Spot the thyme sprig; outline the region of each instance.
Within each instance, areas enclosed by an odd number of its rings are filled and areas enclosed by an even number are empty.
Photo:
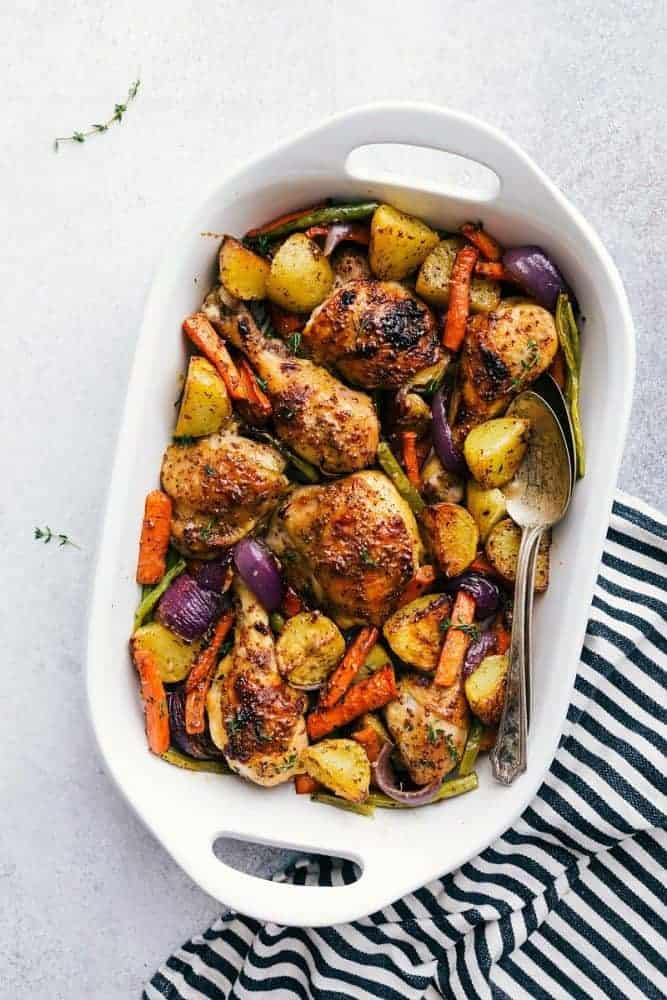
[[[60,142],[68,142],[83,143],[90,136],[107,131],[114,122],[122,122],[123,117],[128,108],[129,104],[136,98],[139,90],[141,81],[137,79],[131,85],[124,103],[117,103],[114,107],[114,113],[109,119],[102,123],[92,124],[87,130],[73,131],[72,135],[57,137],[54,142],[54,150],[58,151]]]
[[[445,618],[440,623],[440,629],[442,632],[446,632],[451,629],[460,631],[467,635],[474,643],[480,640],[480,632],[479,627],[476,623],[466,624],[458,624],[453,622],[449,619]]]
[[[49,544],[53,539],[57,539],[59,547],[69,545],[75,548],[80,549],[79,545],[71,540],[67,534],[54,532],[47,526],[44,528],[34,527],[34,540],[42,541],[45,544]]]

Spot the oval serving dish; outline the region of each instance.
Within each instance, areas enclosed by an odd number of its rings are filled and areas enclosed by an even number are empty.
[[[112,477],[90,611],[87,658],[88,695],[93,726],[106,765],[125,797],[174,859],[209,895],[249,915],[287,925],[320,926],[353,920],[450,871],[478,853],[514,822],[538,789],[553,758],[569,704],[620,461],[631,404],[634,373],[634,335],[628,304],[617,269],[591,227],[526,155],[500,132],[466,115],[426,104],[381,104],[352,109],[293,139],[227,177],[199,206],[187,226],[167,249],[149,294],[131,376]],[[537,602],[534,633],[535,690],[527,772],[509,788],[493,782],[487,759],[479,766],[480,789],[439,806],[410,811],[378,810],[373,820],[313,805],[306,796],[296,796],[291,785],[267,791],[234,778],[188,772],[166,765],[146,751],[142,709],[127,651],[127,638],[139,592],[134,580],[138,532],[146,493],[156,487],[155,473],[172,432],[174,391],[186,357],[180,330],[182,319],[197,309],[215,274],[216,245],[200,236],[201,231],[240,233],[263,220],[331,196],[347,201],[372,199],[387,202],[442,229],[455,229],[464,219],[477,219],[505,245],[539,244],[552,256],[573,287],[583,315],[583,420],[588,462],[587,476],[578,484],[567,520],[554,532],[552,581],[547,595]],[[357,883],[339,887],[304,887],[269,882],[237,871],[213,855],[213,843],[221,836],[352,858],[363,870]],[[389,143],[439,150],[485,164],[500,182],[469,196],[441,180],[352,171],[350,153],[362,146]]]

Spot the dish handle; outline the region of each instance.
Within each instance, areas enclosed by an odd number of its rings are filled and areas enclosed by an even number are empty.
[[[498,191],[484,200],[512,205],[516,208],[535,206],[536,186],[553,191],[551,183],[533,161],[510,139],[502,132],[465,113],[429,104],[397,102],[365,105],[334,116],[317,128],[305,134],[285,148],[290,163],[298,162],[317,170],[349,172],[346,165],[349,156],[357,148],[370,145],[391,143],[421,147],[454,154],[482,164],[496,174],[500,183]]]
[[[313,885],[299,885],[269,880],[242,872],[229,866],[213,853],[213,843],[222,833],[212,840],[208,839],[185,857],[179,859],[181,864],[206,892],[230,908],[265,921],[287,926],[325,926],[346,923],[376,908],[372,900],[384,899],[387,869],[382,857],[387,852],[380,849],[371,860],[363,860],[356,856],[347,856],[363,870],[355,883],[329,886]]]

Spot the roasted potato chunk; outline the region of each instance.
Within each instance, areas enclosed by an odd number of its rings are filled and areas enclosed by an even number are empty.
[[[194,356],[190,358],[174,435],[178,437],[198,437],[216,433],[231,418],[232,406],[224,382],[211,363],[203,357]]]
[[[504,703],[509,663],[507,654],[486,656],[480,664],[466,680],[464,687],[466,698],[472,712],[487,726],[496,726],[501,718]]]
[[[504,581],[510,584],[515,582],[518,555],[521,537],[521,530],[510,518],[506,518],[494,526],[486,540],[485,549],[487,557],[495,569]],[[537,560],[535,578],[535,590],[540,593],[547,590],[549,579],[549,570],[551,537],[550,532],[545,532],[540,541]]]
[[[333,282],[333,272],[329,262],[318,245],[302,233],[295,233],[286,239],[273,258],[266,284],[266,294],[270,300],[285,309],[300,313],[308,313],[323,301],[330,292]]]
[[[457,252],[465,245],[465,239],[453,237],[441,241],[423,262],[417,279],[416,288],[417,294],[431,305],[441,307],[448,305],[449,299],[451,274]],[[470,309],[472,313],[490,312],[499,305],[501,297],[501,287],[499,283],[482,277],[473,277],[470,286]]]
[[[465,438],[464,455],[470,471],[479,484],[486,489],[500,487],[511,480],[522,461],[528,446],[529,422],[518,418],[504,417],[489,420],[472,429]]]
[[[479,530],[480,540],[483,544],[486,540],[492,528],[501,520],[506,517],[506,501],[504,495],[499,488],[485,489],[473,480],[469,480],[466,489],[466,506],[476,522]]]
[[[354,731],[357,732],[369,728],[373,730],[380,738],[384,742],[389,742],[391,738],[381,718],[375,712],[367,712],[358,719],[354,726]]]
[[[468,511],[459,505],[451,503],[438,503],[425,509],[422,516],[422,522],[429,536],[431,547],[437,562],[448,577],[456,576],[463,572],[475,558],[479,537],[477,525]]]
[[[219,258],[220,282],[231,295],[244,301],[265,299],[266,295],[266,284],[270,269],[270,262],[244,246],[241,242],[230,236],[225,236],[220,247]]]
[[[367,797],[369,792],[371,769],[364,749],[353,739],[326,739],[305,749],[301,755],[301,765],[310,776],[344,799],[354,802],[363,802]]]
[[[369,249],[369,259],[372,272],[377,278],[397,280],[404,278],[418,267],[438,242],[438,235],[423,222],[388,205],[380,205],[374,213],[371,223],[371,237]]]
[[[299,687],[313,687],[322,684],[345,653],[345,641],[340,631],[333,621],[318,611],[299,613],[288,620],[276,644],[276,654],[279,672],[292,684]]]
[[[195,658],[201,647],[201,643],[197,642],[188,643],[162,624],[157,622],[150,622],[136,630],[131,639],[131,649],[137,648],[150,652],[156,661],[161,679],[165,683],[175,683],[181,681],[187,676]]]
[[[431,671],[435,669],[444,634],[441,628],[442,621],[449,616],[451,608],[451,599],[445,594],[430,594],[418,598],[396,611],[385,623],[383,633],[392,650],[401,660],[423,671]]]
[[[433,453],[427,460],[422,469],[421,477],[422,481],[422,492],[429,503],[447,502],[457,504],[463,500],[464,492],[464,482],[459,476],[446,470],[437,455]]]
[[[380,643],[376,643],[370,651],[364,663],[358,672],[353,682],[354,683],[364,680],[387,663],[391,664],[392,660],[386,650]]]

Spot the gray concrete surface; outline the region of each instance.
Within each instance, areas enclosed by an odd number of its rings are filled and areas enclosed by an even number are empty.
[[[626,283],[637,326],[639,358],[636,398],[620,485],[665,509],[665,225],[666,97],[664,4],[657,2],[479,2],[339,0],[312,3],[206,0],[196,4],[23,0],[0,11],[4,107],[0,177],[5,232],[0,265],[4,327],[0,345],[0,402],[4,472],[0,508],[3,662],[0,774],[0,996],[17,1000],[127,1000],[173,947],[213,918],[220,908],[186,878],[129,811],[103,772],[88,729],[82,681],[82,642],[91,573],[124,389],[148,285],[166,235],[219,173],[328,113],[372,99],[413,98],[449,104],[496,123],[522,144],[592,221],[615,258]],[[52,138],[105,116],[139,71],[143,90],[121,126],[91,141],[52,152]],[[36,544],[32,526],[47,524],[70,535],[82,549]],[[265,872],[272,862],[263,851],[236,850],[238,862]]]

